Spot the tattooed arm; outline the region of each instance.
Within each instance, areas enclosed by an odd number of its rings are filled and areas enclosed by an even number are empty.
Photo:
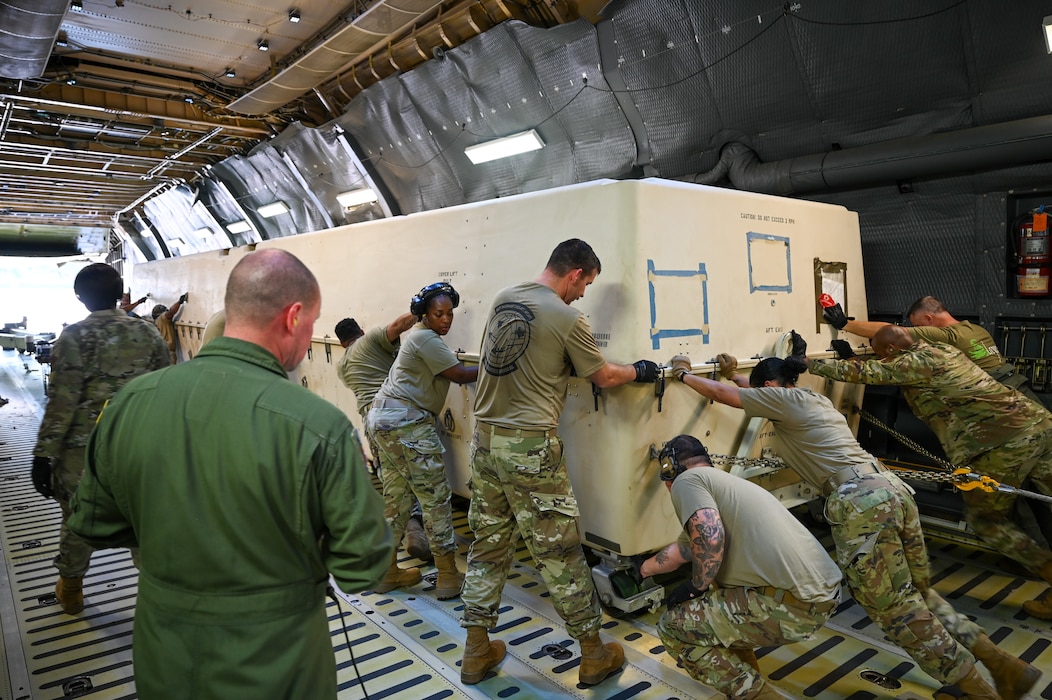
[[[695,512],[685,524],[690,544],[690,558],[693,572],[691,584],[698,591],[705,591],[715,578],[723,562],[726,539],[726,533],[719,513],[716,509],[706,508]]]
[[[649,577],[658,574],[673,572],[683,565],[691,561],[690,556],[690,550],[675,541],[664,548],[653,556],[642,563],[640,571],[642,577]]]

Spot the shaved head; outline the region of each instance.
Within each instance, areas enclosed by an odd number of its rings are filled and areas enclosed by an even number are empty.
[[[879,357],[884,358],[891,356],[897,351],[910,348],[914,343],[914,339],[908,330],[900,326],[894,325],[882,326],[873,337],[871,343],[873,350]]]
[[[270,323],[290,304],[300,302],[306,307],[320,302],[320,289],[315,276],[300,260],[288,252],[278,249],[265,249],[250,253],[235,265],[228,280],[224,302],[228,324],[261,327]]]

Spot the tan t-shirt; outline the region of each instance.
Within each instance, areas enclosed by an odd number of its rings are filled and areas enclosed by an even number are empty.
[[[355,393],[359,414],[368,409],[387,376],[394,363],[400,339],[393,343],[388,339],[386,326],[371,329],[347,348],[337,365],[337,371],[342,383]]]
[[[175,364],[177,361],[176,347],[177,337],[173,321],[162,315],[155,320],[155,324],[169,349],[171,363]]]
[[[845,467],[864,464],[875,464],[877,460],[860,446],[851,431],[844,416],[835,409],[828,398],[808,388],[790,387],[742,388],[739,393],[743,408],[749,417],[761,417],[769,419],[774,427],[776,453],[806,481],[820,490],[831,475]]]
[[[578,376],[587,377],[599,371],[606,363],[581,312],[566,303],[551,289],[535,282],[526,282],[500,291],[495,298],[488,320],[482,346],[474,414],[477,420],[508,428],[556,429],[565,402],[569,377],[572,367]]]
[[[458,358],[437,333],[418,322],[411,330],[402,342],[402,349],[398,354],[390,371],[375,397],[396,399],[435,414],[439,413],[445,401],[451,381],[440,374],[459,363]]]
[[[965,321],[943,327],[921,326],[907,328],[913,338],[924,340],[930,343],[937,342],[952,345],[960,350],[984,371],[991,372],[1002,366],[1005,361],[990,334],[981,326]]]
[[[756,484],[711,467],[693,467],[675,479],[671,493],[677,515],[683,525],[700,509],[714,509],[718,511],[727,535],[723,562],[714,580],[722,586],[747,587],[772,586],[789,591],[802,602],[822,602],[831,600],[842,578],[841,572],[820,543],[771,493]],[[690,549],[685,529],[679,543]]]

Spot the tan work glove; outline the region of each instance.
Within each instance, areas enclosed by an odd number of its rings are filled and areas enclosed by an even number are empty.
[[[732,380],[737,372],[738,366],[737,360],[735,357],[725,353],[720,353],[716,358],[719,365],[719,372],[721,377],[728,380]]]
[[[691,372],[692,367],[690,357],[683,355],[677,355],[672,358],[671,363],[673,376],[682,382],[685,376]]]

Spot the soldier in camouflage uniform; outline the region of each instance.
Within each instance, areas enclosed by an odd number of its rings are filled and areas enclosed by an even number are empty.
[[[761,678],[754,649],[807,640],[825,623],[838,603],[841,572],[814,536],[765,489],[753,483],[713,468],[704,445],[693,436],[679,435],[666,443],[660,454],[662,480],[669,489],[679,522],[684,528],[679,539],[639,565],[636,580],[661,573],[671,573],[687,563],[691,566],[690,578],[668,596],[667,609],[657,626],[665,648],[694,678],[732,697],[753,700],[782,697]]]
[[[948,345],[914,340],[906,329],[888,325],[874,336],[872,345],[880,360],[811,360],[809,369],[814,375],[856,383],[899,386],[913,413],[933,430],[951,462],[1015,487],[1028,479],[1041,491],[1052,494],[1052,414],[1017,391],[999,384],[969,361],[960,351]],[[1024,532],[1011,517],[1016,496],[1008,493],[988,493],[978,488],[962,492],[966,520],[979,536],[993,548],[1035,572],[1052,585],[1052,553]],[[1039,599],[1024,603],[1024,610],[1036,617],[1052,621],[1052,599],[1048,591]]]
[[[617,643],[602,644],[598,632],[603,618],[577,528],[578,508],[563,459],[563,444],[556,431],[565,400],[571,368],[603,389],[633,382],[655,382],[659,374],[657,364],[642,359],[633,365],[611,364],[602,357],[583,314],[571,306],[600,273],[600,262],[588,243],[572,238],[556,247],[539,279],[500,290],[489,314],[480,359],[481,366],[475,405],[476,428],[471,445],[472,489],[469,523],[474,533],[462,599],[466,605],[461,623],[468,631],[460,679],[466,684],[476,684],[506,655],[503,641],[489,641],[488,631],[496,625],[502,591],[520,532],[547,586],[553,604],[572,637],[580,640],[582,652],[579,679],[585,685],[596,684],[622,667],[625,653]]]
[[[969,321],[957,321],[936,297],[926,296],[915,301],[906,313],[912,326],[906,329],[914,339],[948,344],[957,348],[989,375],[1006,386],[1018,389],[1029,398],[1041,405],[1041,400],[1029,385],[1029,380],[1025,373],[1016,370],[1015,366],[1004,358],[992,337],[986,329]],[[880,329],[891,324],[877,321],[860,321],[846,317],[839,303],[823,309],[824,319],[837,329],[871,339]]]
[[[60,575],[56,591],[62,609],[71,615],[83,610],[82,579],[89,566],[93,548],[68,530],[69,503],[83,473],[85,445],[105,402],[132,378],[169,365],[168,348],[156,328],[151,324],[115,308],[124,287],[119,273],[107,264],[88,265],[75,277],[74,288],[77,295],[91,313],[83,320],[65,327],[52,348],[49,398],[34,451],[32,476],[35,487],[44,497],[57,499],[62,511],[59,551],[54,561]]]
[[[342,383],[355,394],[358,410],[371,453],[373,466],[377,475],[382,475],[381,454],[376,442],[376,438],[368,420],[368,415],[376,394],[388,376],[400,346],[400,336],[415,324],[416,316],[406,312],[385,326],[376,327],[364,332],[354,318],[344,318],[335,325],[335,333],[345,351],[337,363],[337,373]],[[422,508],[414,495],[412,513],[406,529],[406,551],[414,557],[427,561],[433,559],[423,525]]]
[[[795,357],[764,359],[747,377],[736,372],[736,359],[720,354],[721,375],[733,382],[733,386],[691,374],[689,357],[673,357],[673,374],[704,397],[743,409],[749,417],[768,418],[775,433],[777,454],[826,498],[824,513],[834,536],[837,563],[843,571],[855,599],[882,631],[915,660],[920,668],[942,683],[955,686],[970,699],[1018,698],[1037,682],[1040,671],[1000,651],[978,626],[953,611],[930,586],[930,567],[916,506],[911,489],[857,443],[845,419],[825,396],[795,385],[801,372],[807,370],[805,342],[794,333]],[[994,677],[1000,696],[982,679],[974,663],[978,656]],[[935,698],[952,697],[948,690],[938,692]]]
[[[451,383],[464,384],[476,381],[478,368],[463,365],[442,339],[450,330],[459,295],[450,284],[437,283],[425,287],[411,302],[410,311],[419,321],[407,335],[386,379],[377,392],[366,420],[381,456],[385,515],[396,542],[400,542],[410,520],[414,499],[420,500],[425,529],[438,571],[435,596],[441,600],[459,596],[464,578],[455,564],[456,545],[452,521],[451,489],[446,477],[442,455],[445,451],[437,431],[436,418],[443,406]],[[384,579],[375,591],[384,592],[418,582],[421,576],[418,568],[402,569],[397,566],[397,550]]]

